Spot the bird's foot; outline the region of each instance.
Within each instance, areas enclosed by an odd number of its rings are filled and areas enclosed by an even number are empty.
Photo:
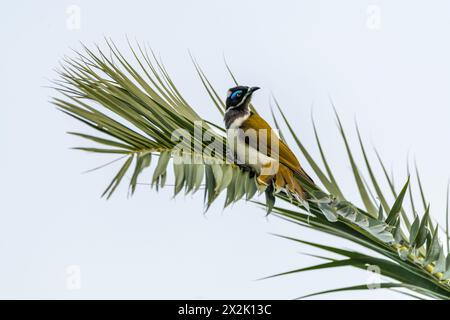
[[[260,175],[256,177],[256,178],[258,190],[261,192],[265,191],[271,184],[273,179],[273,176],[267,175]]]

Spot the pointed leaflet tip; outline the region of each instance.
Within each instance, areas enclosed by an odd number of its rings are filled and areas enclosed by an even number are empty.
[[[407,181],[401,191],[399,195],[396,199],[391,209],[385,222],[390,225],[393,225],[396,221],[398,217],[401,210],[403,201],[409,184],[410,178],[408,177]]]

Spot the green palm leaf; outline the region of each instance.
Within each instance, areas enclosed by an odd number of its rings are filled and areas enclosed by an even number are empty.
[[[200,116],[183,97],[173,82],[163,64],[155,58],[154,54],[138,44],[136,50],[130,45],[133,61],[128,61],[111,40],[106,40],[107,54],[98,47],[95,51],[86,47],[74,58],[65,58],[54,86],[58,94],[52,101],[58,109],[86,125],[93,133],[72,133],[95,146],[83,146],[76,149],[91,152],[123,155],[123,164],[103,193],[109,199],[129,173],[130,194],[134,193],[143,172],[150,169],[151,160],[155,159],[151,183],[156,190],[165,187],[169,169],[174,171],[174,197],[184,189],[186,193],[195,193],[204,186],[205,208],[209,208],[222,192],[226,194],[224,207],[243,198],[250,200],[257,196],[258,191],[253,171],[230,162],[227,158],[225,132],[221,127]],[[298,178],[311,197],[307,202],[300,201],[287,192],[274,193],[270,187],[265,190],[266,203],[259,203],[266,211],[295,224],[346,239],[384,257],[382,258],[301,241],[299,242],[346,256],[345,260],[330,260],[324,264],[313,267],[299,269],[290,273],[348,265],[362,269],[366,264],[375,263],[381,266],[382,274],[398,282],[379,285],[386,288],[404,288],[434,298],[450,298],[450,259],[440,242],[438,228],[433,226],[429,217],[429,206],[421,219],[413,213],[414,221],[411,225],[405,212],[403,202],[409,182],[397,196],[394,184],[377,153],[382,168],[395,199],[391,206],[383,193],[365,151],[361,136],[358,130],[358,137],[366,168],[375,191],[370,190],[355,158],[340,118],[336,113],[339,129],[358,189],[365,208],[359,208],[346,199],[336,181],[314,125],[314,133],[325,170],[322,170],[287,119],[277,101],[275,102],[285,125],[323,186],[324,190]],[[213,105],[219,113],[223,113],[223,102],[197,62],[193,60],[197,72]],[[372,198],[371,194],[376,195],[387,214],[386,221]],[[181,131],[189,135],[190,141],[174,139],[173,133]],[[423,186],[416,171],[422,201],[425,205]],[[337,290],[361,290],[361,285]],[[179,159],[190,159],[190,163],[177,163]],[[406,234],[401,230],[401,223],[405,224]],[[279,200],[285,207],[277,206]],[[208,142],[203,138],[207,134]]]

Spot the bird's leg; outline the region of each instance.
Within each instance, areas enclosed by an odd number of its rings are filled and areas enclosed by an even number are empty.
[[[273,180],[273,176],[271,175],[258,175],[256,179],[258,185],[258,189],[259,189],[262,191],[266,189],[271,184]]]
[[[253,172],[254,170],[250,165],[244,164],[237,164],[239,167],[245,171]]]
[[[259,186],[263,189],[267,188],[273,181],[275,175],[271,174],[265,174],[268,173],[273,172],[272,167],[273,169],[274,164],[271,160],[261,166],[261,174],[258,175],[256,179]]]

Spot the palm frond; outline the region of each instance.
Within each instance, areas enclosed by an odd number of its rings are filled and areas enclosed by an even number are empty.
[[[149,169],[152,160],[156,161],[150,183],[156,190],[165,187],[170,163],[174,174],[174,197],[184,189],[184,193],[197,193],[204,184],[204,201],[207,209],[222,192],[226,193],[224,207],[241,199],[252,200],[258,193],[253,172],[230,161],[227,156],[225,132],[221,127],[200,116],[181,95],[164,66],[153,53],[138,44],[136,50],[130,45],[133,63],[126,59],[111,40],[106,40],[108,54],[97,46],[94,51],[86,47],[74,58],[66,58],[63,62],[55,85],[58,95],[52,101],[60,110],[94,130],[94,134],[72,133],[96,145],[76,148],[84,151],[111,154],[119,154],[124,156],[123,164],[103,193],[108,199],[115,192],[127,174],[131,175],[129,186],[131,195],[135,192],[139,179],[143,172]],[[377,258],[364,254],[297,241],[346,256],[346,260],[335,260],[312,269],[335,267],[339,265],[351,265],[358,268],[374,263],[380,266],[382,274],[399,283],[379,284],[387,288],[404,288],[435,298],[450,298],[450,258],[439,241],[438,227],[433,227],[420,178],[417,169],[416,174],[425,210],[422,219],[413,212],[414,223],[409,222],[403,199],[410,187],[409,179],[398,195],[378,153],[376,153],[395,200],[390,206],[387,196],[383,193],[363,144],[361,136],[357,130],[360,148],[375,192],[371,191],[355,158],[341,120],[336,112],[338,126],[364,209],[358,208],[345,198],[329,165],[315,125],[314,131],[324,170],[301,141],[276,100],[274,100],[286,127],[324,188],[310,184],[297,177],[311,196],[308,202],[300,201],[287,192],[275,192],[270,187],[265,190],[266,202],[259,204],[270,212],[293,223],[349,240],[382,255],[385,259]],[[197,73],[218,113],[223,113],[223,102],[197,62],[193,60]],[[276,201],[281,201],[292,209],[277,206]],[[358,286],[338,290],[355,290],[363,288]],[[380,202],[376,204],[371,194],[376,195]]]

